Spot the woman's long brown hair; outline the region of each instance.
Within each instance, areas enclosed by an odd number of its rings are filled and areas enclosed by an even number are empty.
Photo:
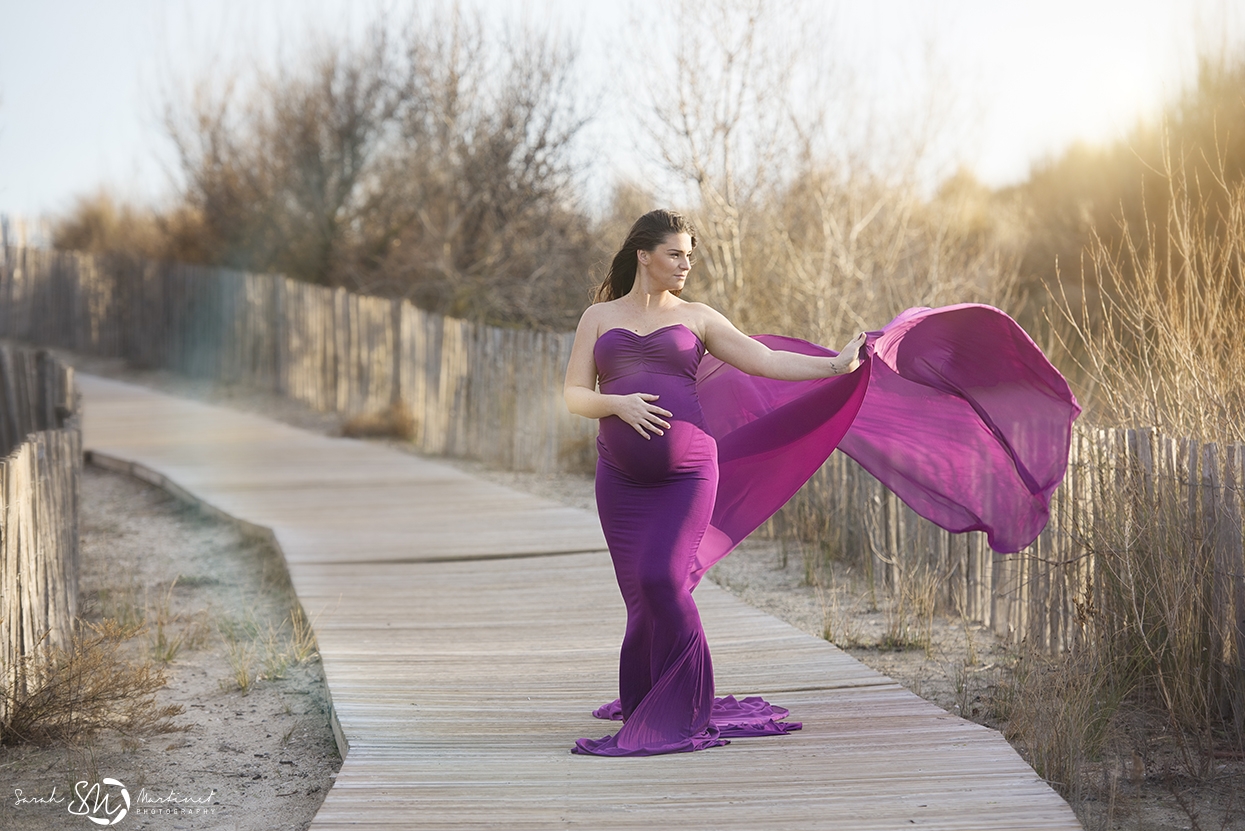
[[[686,233],[691,237],[692,249],[696,247],[697,239],[695,230],[688,220],[680,214],[670,210],[658,209],[643,215],[633,224],[620,250],[615,254],[606,277],[596,291],[594,302],[603,302],[621,298],[631,291],[634,284],[637,267],[639,250],[653,251],[671,234]]]

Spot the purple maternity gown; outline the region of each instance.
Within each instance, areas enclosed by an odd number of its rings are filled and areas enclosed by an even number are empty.
[[[712,664],[692,592],[708,568],[780,508],[839,446],[923,516],[951,531],[983,530],[996,550],[1016,551],[1030,543],[1047,523],[1049,497],[1064,475],[1072,422],[1080,410],[1067,384],[1018,325],[1000,311],[980,304],[911,310],[869,336],[864,366],[852,375],[790,383],[750,376],[708,355],[696,334],[679,323],[642,336],[625,329],[608,329],[593,346],[600,388],[605,394],[653,393],[672,415],[666,435],[645,439],[617,416],[600,419],[596,487],[599,514],[628,615],[620,656],[619,699],[596,710],[594,716],[625,722],[616,735],[577,741],[574,752],[613,757],[692,751],[729,743],[728,738],[782,734],[802,726],[783,720],[789,712],[758,697],[715,699]],[[831,350],[792,338],[757,336],[773,349],[832,356]]]

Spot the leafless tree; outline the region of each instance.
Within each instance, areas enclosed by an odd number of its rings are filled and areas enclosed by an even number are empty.
[[[781,110],[785,102],[770,98],[783,84],[793,63],[791,54],[770,52],[776,22],[783,14],[759,0],[712,0],[706,4],[680,0],[673,6],[670,23],[656,34],[672,33],[670,42],[656,48],[650,43],[635,42],[627,52],[646,55],[640,82],[628,85],[649,91],[647,100],[637,101],[639,121],[652,149],[667,169],[688,188],[705,241],[702,256],[706,299],[734,317],[746,309],[744,243],[753,213],[751,209],[780,168],[787,114]],[[651,38],[654,26],[634,27]]]
[[[185,199],[201,213],[216,261],[242,268],[278,271],[313,282],[412,298],[428,308],[472,318],[555,326],[573,324],[589,269],[588,223],[575,207],[575,176],[569,150],[585,121],[574,87],[576,55],[568,44],[530,31],[491,32],[481,19],[457,8],[397,24],[382,19],[359,41],[324,39],[302,64],[221,85],[199,84],[188,98],[169,98],[165,122],[177,147],[187,184]]]
[[[569,283],[577,285],[586,279],[588,267],[570,247],[582,249],[588,230],[582,214],[564,207],[574,201],[575,172],[567,152],[585,119],[573,109],[574,56],[568,47],[527,35],[513,35],[499,49],[490,43],[478,19],[458,17],[426,39],[408,39],[408,64],[411,70],[397,127],[396,151],[389,156],[385,192],[376,194],[376,209],[397,219],[377,242],[378,278],[394,280],[394,275],[416,274],[412,295],[423,305],[474,316],[535,320]],[[369,223],[372,229],[382,229],[386,223]]]
[[[670,30],[681,34],[676,49],[649,50],[675,57],[648,61],[645,87],[652,95],[638,112],[647,143],[688,191],[691,209],[706,238],[702,268],[703,290],[692,290],[750,330],[777,329],[832,343],[858,328],[876,328],[905,306],[995,297],[1014,269],[1013,256],[989,243],[993,236],[972,226],[971,214],[987,194],[964,177],[932,198],[922,195],[931,159],[945,138],[953,110],[930,86],[928,100],[900,120],[876,110],[852,77],[828,56],[834,21],[813,3],[714,0],[706,5],[683,1],[674,6]]]

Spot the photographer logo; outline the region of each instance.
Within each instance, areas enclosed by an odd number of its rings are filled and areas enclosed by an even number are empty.
[[[112,778],[104,778],[101,782],[92,784],[82,780],[75,784],[74,797],[68,807],[69,813],[84,817],[96,825],[103,826],[116,825],[126,816],[130,808],[130,794],[122,782]]]

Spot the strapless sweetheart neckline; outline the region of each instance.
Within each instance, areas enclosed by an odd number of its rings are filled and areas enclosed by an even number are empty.
[[[642,334],[634,331],[625,327],[612,327],[601,333],[598,337],[598,339],[612,332],[623,332],[627,334],[640,339],[644,339],[661,332],[674,328],[681,327],[687,330],[699,341],[703,344],[703,339],[693,330],[685,324],[680,322],[667,325]]]

